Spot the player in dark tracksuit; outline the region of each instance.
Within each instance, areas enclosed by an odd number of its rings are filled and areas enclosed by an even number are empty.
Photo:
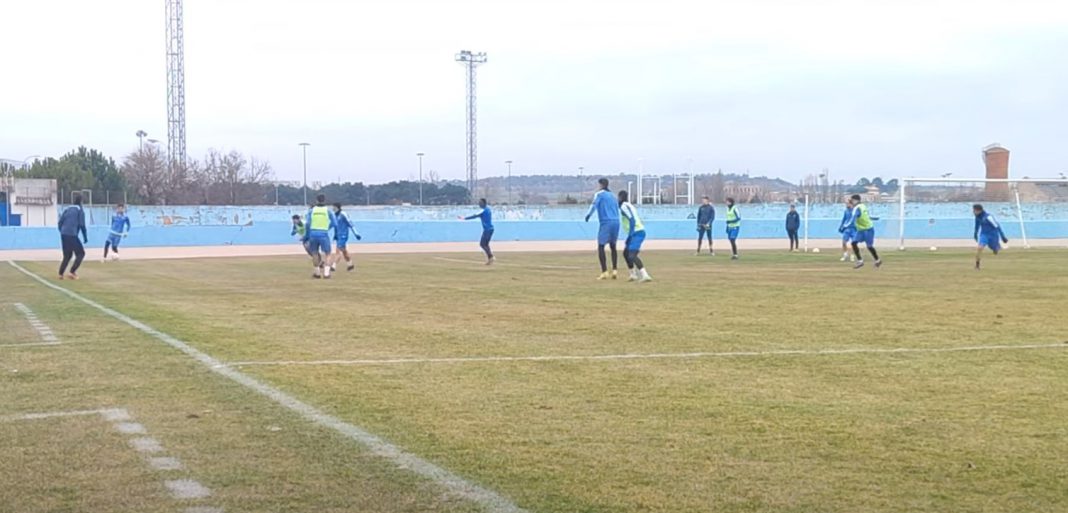
[[[63,259],[59,269],[59,279],[64,279],[65,274],[72,257],[75,259],[70,269],[70,273],[65,276],[70,279],[78,279],[77,272],[84,258],[85,254],[83,243],[88,243],[84,211],[82,207],[82,196],[76,192],[73,197],[73,205],[64,210],[58,221],[58,228],[61,236]],[[82,240],[77,239],[79,232],[82,236]]]
[[[706,196],[702,198],[702,205],[698,208],[697,219],[698,243],[697,250],[697,254],[701,254],[701,247],[704,239],[707,237],[709,250],[710,254],[714,255],[712,225],[715,219],[715,208],[711,205],[709,197]]]
[[[798,233],[800,228],[801,220],[799,214],[796,210],[796,206],[792,203],[786,218],[786,229],[790,243],[790,251],[799,251],[799,242]]]

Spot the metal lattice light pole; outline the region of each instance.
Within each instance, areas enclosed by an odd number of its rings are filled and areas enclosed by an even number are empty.
[[[424,203],[423,188],[423,158],[426,153],[418,152],[417,155],[419,162],[419,204],[421,207]]]
[[[305,206],[309,205],[308,200],[307,170],[307,148],[311,143],[303,142],[298,145],[302,147],[303,159],[303,192],[304,204]]]
[[[463,50],[455,56],[455,60],[464,64],[467,72],[466,96],[467,102],[467,175],[468,189],[472,196],[477,196],[475,190],[478,178],[477,171],[477,117],[476,94],[476,68],[487,61],[486,53],[482,52],[475,53],[467,50]]]
[[[186,160],[185,80],[184,69],[184,45],[183,0],[166,0],[166,40],[167,84],[168,160],[171,165],[177,163],[184,164]]]

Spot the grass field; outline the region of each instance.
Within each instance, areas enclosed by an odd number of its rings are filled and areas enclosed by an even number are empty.
[[[90,263],[79,282],[52,282],[167,334],[239,371],[496,493],[530,512],[1068,512],[1068,251],[1008,251],[975,273],[967,251],[890,253],[885,268],[854,271],[831,255],[752,253],[737,262],[676,252],[651,252],[645,256],[655,283],[596,282],[593,254],[504,254],[498,267],[485,268],[475,255],[359,255],[359,272],[314,282],[305,259],[295,257]],[[124,322],[3,265],[0,269],[0,419],[0,501],[0,511],[177,511],[186,506],[212,506],[231,512],[287,511],[464,512],[485,509],[334,431],[315,424]],[[210,499],[175,499],[162,484],[171,472],[150,468],[110,425],[92,416],[18,420],[17,414],[124,407],[184,464],[181,473],[213,491]],[[63,343],[56,346],[2,347],[40,341],[14,302],[31,308]],[[53,281],[54,264],[22,263],[23,268]]]

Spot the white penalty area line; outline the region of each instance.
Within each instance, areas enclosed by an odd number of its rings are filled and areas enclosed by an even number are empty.
[[[117,408],[104,408],[102,409],[62,411],[54,412],[32,413],[8,415],[0,416],[0,422],[12,422],[38,420],[67,417],[90,416],[98,415],[102,416],[107,420],[124,420],[129,418],[129,414],[126,410]]]
[[[594,361],[664,359],[736,358],[745,357],[811,356],[846,355],[857,354],[901,354],[1025,350],[1056,349],[1068,349],[1068,342],[1062,343],[1018,345],[986,345],[931,348],[865,348],[843,349],[711,352],[661,353],[639,353],[596,355],[497,356],[475,357],[371,359],[292,361],[256,361],[234,362],[228,365],[235,367],[254,366],[325,366],[334,365],[343,366],[452,363],[508,362]]]
[[[518,267],[542,269],[553,270],[580,270],[584,268],[580,267],[574,266],[550,265],[542,264],[522,265],[516,264],[496,262],[489,267],[497,266],[510,267]],[[444,257],[432,257],[436,260],[448,262],[485,266],[485,260],[480,260],[460,259]]]
[[[22,303],[14,303],[13,306],[17,310],[24,316],[40,337],[42,342],[19,343],[11,344],[0,344],[0,348],[29,347],[54,346],[61,344],[51,329],[41,321],[31,309]]]
[[[43,285],[91,307],[152,337],[195,360],[213,372],[250,390],[299,415],[307,421],[332,430],[360,444],[373,454],[440,486],[454,496],[473,502],[489,512],[512,513],[526,513],[523,509],[502,495],[467,480],[457,474],[408,452],[403,449],[364,429],[328,414],[278,389],[230,367],[213,357],[168,334],[49,281],[13,262],[8,262],[12,267]]]

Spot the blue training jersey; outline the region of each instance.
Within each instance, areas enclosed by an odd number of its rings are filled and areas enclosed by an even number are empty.
[[[586,216],[587,220],[595,211],[601,224],[619,223],[620,219],[620,211],[618,202],[615,196],[609,190],[602,190],[595,194],[593,201]]]
[[[977,216],[975,220],[975,237],[978,237],[980,233],[989,238],[1005,238],[1001,226],[993,216],[987,212],[984,212]]]
[[[492,213],[491,209],[487,205],[483,210],[476,214],[467,217],[464,219],[469,220],[479,218],[482,225],[484,231],[493,230],[494,228],[492,221]]]
[[[341,212],[336,215],[336,228],[335,232],[338,238],[347,238],[350,233],[350,229],[354,234],[356,232],[353,224],[345,212]]]
[[[131,226],[130,224],[129,217],[123,214],[115,214],[112,218],[110,232],[114,235],[121,235],[129,231]]]
[[[850,207],[846,207],[841,221],[840,227],[840,231],[855,231],[855,227],[853,225],[853,209]]]

